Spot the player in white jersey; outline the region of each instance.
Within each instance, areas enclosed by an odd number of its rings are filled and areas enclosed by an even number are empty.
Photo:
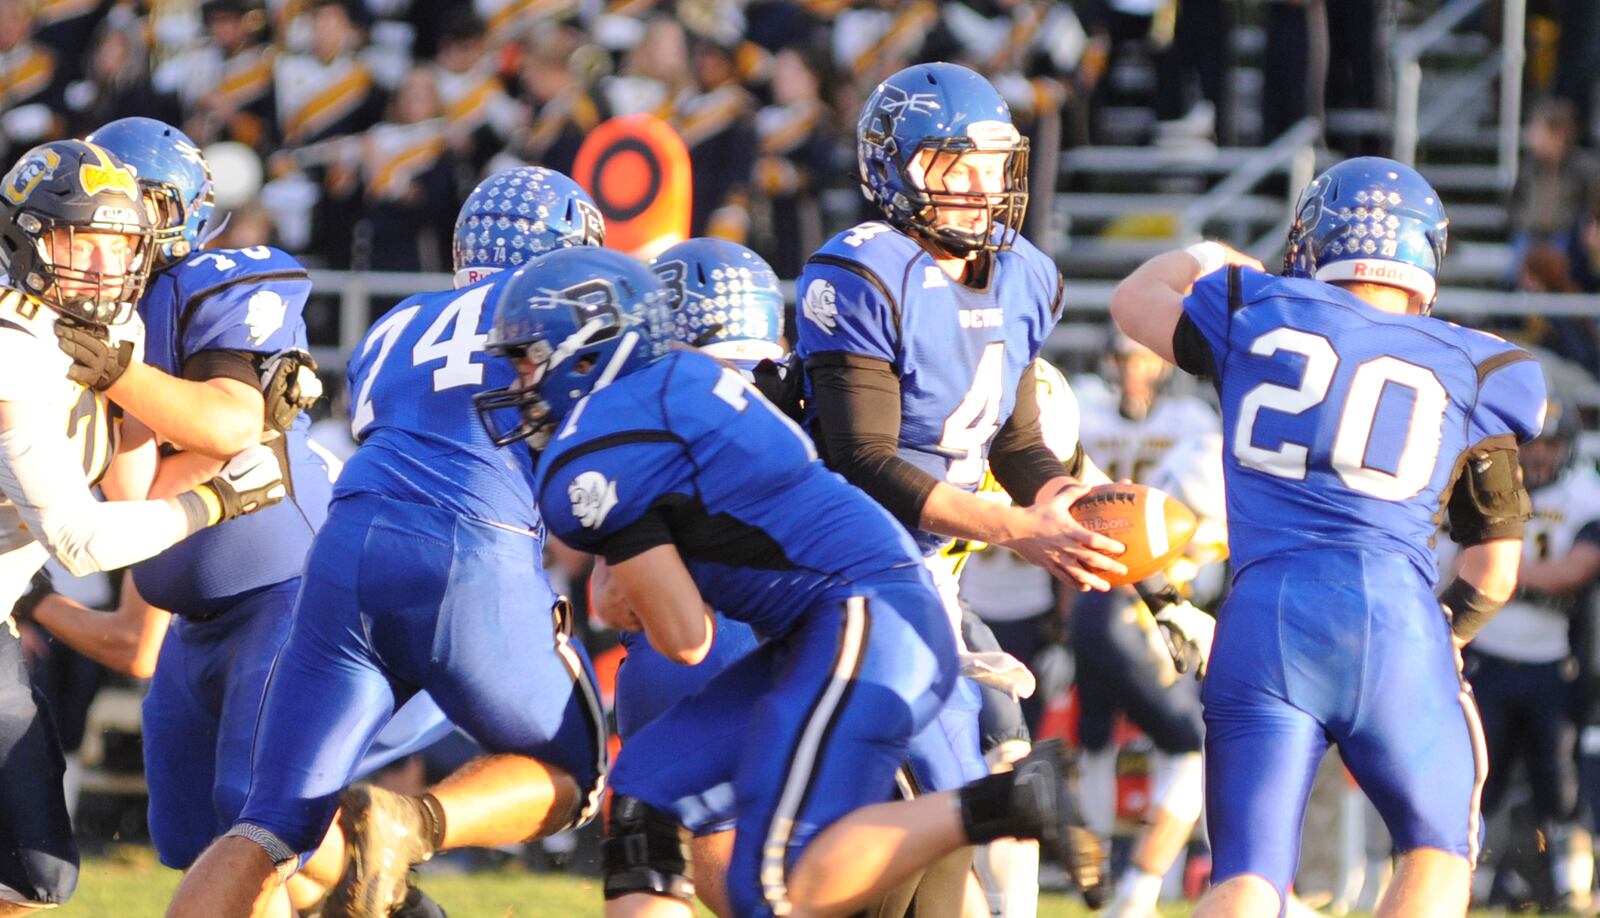
[[[146,428],[120,416],[102,395],[69,377],[75,363],[58,347],[54,324],[61,321],[95,329],[112,350],[138,355],[143,328],[132,314],[151,268],[152,233],[134,174],[101,147],[70,139],[45,144],[26,152],[0,182],[0,267],[9,279],[0,289],[0,557],[0,603],[11,608],[49,556],[75,574],[121,567],[157,553],[193,532],[281,499],[284,491],[277,461],[265,447],[241,453],[210,481],[165,500],[143,500],[155,473],[154,445]],[[77,856],[62,794],[62,755],[26,675],[14,626],[0,640],[0,745],[8,750],[0,776],[0,916],[17,915],[63,903],[76,884]],[[122,502],[96,500],[90,489],[98,481],[108,496],[130,498]]]
[[[1520,758],[1527,770],[1556,900],[1545,904],[1564,911],[1587,900],[1593,877],[1593,859],[1573,845],[1578,824],[1579,788],[1575,750],[1578,727],[1577,667],[1569,642],[1569,627],[1584,593],[1600,576],[1600,479],[1591,467],[1578,467],[1573,462],[1579,425],[1575,407],[1561,398],[1548,401],[1543,433],[1519,451],[1524,481],[1531,497],[1533,516],[1527,525],[1517,593],[1463,652],[1465,670],[1477,701],[1487,744],[1489,771],[1483,790],[1482,809],[1486,817],[1499,806]]]
[[[1113,830],[1117,749],[1111,742],[1112,723],[1119,709],[1153,740],[1157,751],[1152,763],[1153,786],[1148,829],[1140,835],[1107,914],[1129,918],[1153,914],[1164,876],[1183,849],[1200,814],[1203,730],[1197,685],[1191,680],[1178,680],[1159,639],[1156,624],[1132,588],[1079,597],[1072,610],[1072,630],[1079,663],[1076,667],[1086,813],[1092,828],[1106,836]],[[1198,398],[1161,392],[1172,367],[1154,353],[1113,328],[1105,357],[1113,387],[1084,385],[1080,436],[1085,450],[1113,478],[1154,485],[1154,473],[1179,442],[1217,433],[1221,427],[1215,411]],[[1186,478],[1203,499],[1209,489],[1199,471],[1169,466],[1165,478],[1182,485]],[[1218,451],[1214,501],[1221,498],[1220,447]]]

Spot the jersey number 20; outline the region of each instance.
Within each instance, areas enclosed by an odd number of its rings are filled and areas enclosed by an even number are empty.
[[[1392,356],[1378,356],[1356,366],[1340,416],[1331,454],[1331,465],[1346,487],[1382,500],[1401,501],[1418,495],[1432,478],[1441,444],[1443,420],[1448,401],[1447,391],[1431,370]],[[1281,478],[1304,480],[1307,474],[1309,445],[1284,441],[1274,448],[1255,446],[1251,439],[1259,413],[1264,409],[1297,416],[1324,402],[1340,358],[1324,336],[1281,326],[1254,339],[1248,351],[1265,358],[1284,352],[1305,358],[1305,370],[1297,388],[1264,381],[1250,390],[1241,401],[1232,451],[1241,465]],[[1386,387],[1391,384],[1411,390],[1414,395],[1398,465],[1392,474],[1364,464],[1377,412]]]

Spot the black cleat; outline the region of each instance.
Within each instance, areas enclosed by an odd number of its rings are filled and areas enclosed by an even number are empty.
[[[391,918],[449,918],[443,908],[415,884],[414,874],[408,880],[406,895],[400,908],[393,912]]]
[[[430,858],[434,852],[419,806],[411,798],[369,785],[356,785],[341,792],[339,822],[346,844],[345,869],[322,906],[324,918],[387,918],[408,904],[408,880],[411,867]]]
[[[1098,839],[1084,824],[1078,800],[1076,759],[1058,739],[1035,743],[1030,754],[1013,766],[1013,799],[1016,812],[1034,812],[1039,820],[1038,840],[1044,853],[1058,861],[1081,892],[1086,904],[1097,910],[1104,905],[1107,891],[1104,873],[1105,857]]]

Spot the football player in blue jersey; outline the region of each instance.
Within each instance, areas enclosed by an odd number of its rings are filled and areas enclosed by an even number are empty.
[[[134,310],[148,279],[152,257],[151,227],[134,172],[102,146],[64,139],[31,148],[0,180],[0,359],[0,602],[6,626],[0,633],[0,811],[0,915],[14,916],[60,905],[72,894],[78,878],[78,857],[62,787],[63,757],[44,697],[30,682],[13,615],[26,616],[43,591],[23,592],[49,557],[76,574],[115,569],[149,557],[198,532],[275,503],[284,496],[283,473],[271,451],[258,445],[244,451],[212,475],[148,500],[156,457],[150,434],[79,377],[79,367],[57,347],[53,327],[70,322],[137,360],[145,331]],[[97,500],[91,489],[98,485],[115,500]]]
[[[694,238],[667,248],[650,265],[668,292],[674,341],[718,357],[754,382],[758,371],[776,380],[776,369],[786,357],[783,341],[784,297],[775,273],[761,257],[743,245],[713,238]],[[627,654],[616,675],[614,706],[618,733],[625,744],[641,728],[677,702],[698,692],[712,677],[756,647],[758,640],[749,624],[714,613],[712,643],[704,660],[688,667],[667,659],[644,638],[633,612],[610,577],[603,559],[597,559],[592,585],[596,611],[616,627]],[[694,887],[699,898],[718,914],[729,914],[723,880],[732,847],[733,814],[730,806],[718,811],[708,810],[706,819],[690,827]],[[730,750],[725,759],[731,763],[736,755]]]
[[[1400,857],[1396,875],[1378,909],[1380,914],[1461,915],[1479,837],[1478,802],[1485,771],[1480,724],[1456,653],[1508,599],[1515,584],[1529,500],[1518,470],[1518,444],[1539,434],[1545,400],[1541,370],[1526,352],[1497,338],[1430,317],[1448,230],[1444,209],[1432,187],[1410,167],[1382,158],[1357,158],[1334,165],[1303,192],[1289,236],[1285,276],[1265,275],[1257,262],[1214,242],[1150,259],[1117,287],[1111,305],[1114,319],[1129,335],[1188,372],[1212,377],[1222,402],[1228,530],[1234,568],[1204,683],[1206,796],[1216,884],[1197,909],[1199,916],[1279,914],[1297,861],[1302,819],[1313,776],[1330,741],[1384,818]],[[1460,572],[1435,596],[1434,520],[1448,509],[1452,539],[1463,545]]]
[[[1016,836],[1042,838],[1067,862],[1085,839],[1066,789],[1070,771],[1059,746],[1042,747],[1010,773],[984,777],[958,791],[885,804],[913,734],[932,721],[958,678],[955,641],[939,597],[909,535],[886,511],[818,463],[810,438],[764,399],[737,370],[704,354],[671,347],[667,293],[654,275],[625,256],[607,251],[563,250],[523,267],[501,290],[489,347],[518,368],[516,387],[484,396],[484,419],[502,443],[525,438],[539,454],[534,494],[552,532],[570,546],[601,555],[652,645],[670,660],[691,665],[703,659],[715,639],[711,608],[752,627],[766,641],[633,735],[617,763],[604,859],[608,914],[688,914],[691,895],[679,830],[732,799],[738,828],[726,883],[736,915],[841,915],[857,909],[917,869],[965,845]],[[490,406],[520,409],[509,433]],[[730,776],[722,764],[732,749],[739,759]]]
[[[957,538],[1002,545],[1081,589],[1106,589],[1101,572],[1122,573],[1118,543],[1077,526],[1066,509],[1080,493],[1081,456],[1066,464],[1044,444],[1031,365],[1060,316],[1066,286],[1052,259],[1019,235],[1028,200],[1028,149],[999,93],[980,74],[950,63],[931,63],[905,68],[880,84],[865,104],[856,131],[861,188],[885,216],[836,235],[811,257],[798,280],[798,353],[802,356],[820,448],[828,464],[883,505],[913,534],[943,594],[954,631],[961,623],[955,556],[941,550]],[[1034,681],[1023,665],[1000,651],[972,654],[963,646],[964,671],[1016,694],[1031,695]],[[1003,915],[1025,918],[1035,910],[1036,883],[1018,880],[1000,897]],[[1037,853],[1024,849],[993,853],[998,875],[1028,876]],[[989,469],[1016,503],[988,501],[974,494]],[[963,698],[974,706],[975,689],[962,685]],[[1007,719],[1022,723],[1019,709]]]
[[[604,225],[590,198],[566,176],[540,168],[519,168],[491,176],[467,198],[455,228],[456,289],[403,300],[373,327],[351,357],[352,429],[360,444],[335,486],[327,519],[311,546],[289,636],[274,666],[257,721],[249,796],[233,827],[200,858],[178,891],[168,914],[211,917],[253,915],[304,854],[324,843],[347,867],[321,908],[327,916],[387,915],[403,901],[409,868],[442,848],[516,843],[581,823],[593,814],[606,764],[605,726],[587,655],[570,638],[569,606],[554,593],[540,564],[545,532],[532,498],[532,457],[497,449],[476,419],[473,396],[513,381],[512,369],[481,354],[493,316],[486,304],[503,280],[497,273],[553,248],[598,245]],[[370,787],[345,788],[367,746],[400,704],[423,690],[488,752],[421,796],[404,796]]]
[[[261,442],[269,429],[284,467],[289,496],[281,505],[204,532],[133,567],[133,582],[143,599],[174,614],[143,709],[150,830],[159,856],[168,867],[185,868],[233,821],[247,793],[254,717],[274,654],[286,635],[301,562],[329,498],[326,466],[304,446],[308,422],[294,396],[271,408],[283,425],[273,430],[262,386],[263,372],[297,384],[299,358],[307,344],[301,314],[310,279],[293,258],[272,249],[198,251],[213,210],[210,174],[196,147],[176,129],[151,119],[129,118],[103,126],[91,139],[131,165],[154,215],[154,275],[138,306],[146,337],[142,361],[94,328],[63,321],[54,326],[62,349],[74,360],[74,377],[105,395],[178,451],[165,456],[151,494],[181,490],[216,473],[226,458]]]

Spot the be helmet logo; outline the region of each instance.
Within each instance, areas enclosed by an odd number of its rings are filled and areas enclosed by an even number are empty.
[[[79,181],[86,194],[92,195],[105,190],[117,191],[125,195],[131,200],[137,201],[141,198],[136,179],[127,169],[109,165],[91,165],[86,163],[80,167]]]
[[[19,205],[26,201],[36,187],[42,182],[52,177],[60,163],[60,155],[53,150],[45,149],[36,154],[28,157],[14,168],[0,191],[11,203]]]
[[[573,514],[584,527],[598,530],[617,502],[616,485],[597,471],[585,471],[577,476],[568,487],[568,495],[572,505]]]

